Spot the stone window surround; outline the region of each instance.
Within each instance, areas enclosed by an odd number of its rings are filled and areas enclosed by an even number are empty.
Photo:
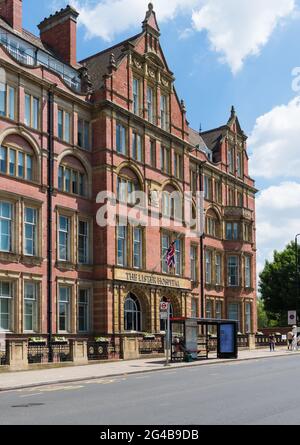
[[[32,258],[40,258],[42,255],[42,240],[41,236],[42,230],[42,202],[21,196],[14,195],[8,192],[0,191],[0,201],[10,202],[12,206],[12,252],[0,252],[1,256],[5,256],[8,260],[11,255],[23,255],[27,258],[28,257],[24,252],[24,215],[25,207],[29,207],[34,208],[37,212],[37,254]]]
[[[89,264],[92,264],[93,260],[92,255],[93,238],[92,221],[92,217],[79,213],[75,210],[58,206],[55,208],[56,216],[56,262],[61,266],[67,268],[73,269],[76,264],[80,265],[82,267],[87,266],[79,264],[78,253],[78,230],[79,220],[85,221],[89,223]],[[70,219],[70,232],[69,234],[70,240],[74,240],[70,244],[70,256],[69,260],[65,261],[59,259],[59,216],[63,216]]]
[[[56,288],[56,325],[57,333],[62,335],[65,334],[78,334],[78,305],[79,289],[81,288],[90,290],[90,317],[92,317],[93,308],[93,282],[86,280],[78,280],[65,278],[61,277],[57,277]],[[70,332],[62,331],[59,330],[59,286],[71,288],[70,289]],[[92,319],[89,328],[90,333],[93,330]]]
[[[43,304],[42,291],[42,281],[43,277],[39,275],[24,273],[19,273],[0,271],[0,280],[3,281],[10,282],[13,288],[12,289],[13,296],[12,299],[12,329],[9,333],[13,333],[17,334],[28,333],[24,331],[24,286],[25,282],[29,282],[37,284],[37,291],[38,295],[37,302],[38,306],[37,315],[37,332],[41,332],[42,320],[42,308]],[[33,334],[32,332],[29,333]]]
[[[115,246],[116,258],[115,263],[117,267],[129,269],[140,270],[144,270],[146,265],[146,248],[145,250],[146,242],[146,232],[145,227],[141,226],[134,227],[130,225],[126,225],[126,265],[124,266],[118,265],[118,225],[117,223],[115,231]],[[141,268],[134,268],[133,263],[133,232],[134,228],[140,228],[142,232],[141,242],[142,244],[141,251],[142,249]]]

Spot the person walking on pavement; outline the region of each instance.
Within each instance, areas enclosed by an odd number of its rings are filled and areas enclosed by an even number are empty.
[[[274,334],[270,334],[269,336],[269,340],[270,352],[275,351],[275,344],[276,342]]]
[[[294,335],[292,331],[289,331],[287,335],[288,345],[288,350],[292,350],[293,348],[293,343]]]

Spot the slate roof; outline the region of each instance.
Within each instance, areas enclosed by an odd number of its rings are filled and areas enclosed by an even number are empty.
[[[227,129],[227,126],[223,126],[221,127],[204,132],[201,132],[201,136],[203,139],[208,148],[209,148],[213,151],[216,149],[219,143],[222,138],[226,133]]]
[[[116,63],[117,68],[125,56],[123,51],[127,43],[136,44],[144,32],[138,34],[115,45],[85,59],[79,62],[81,65],[85,66],[88,70],[89,75],[94,88],[99,89],[103,83],[103,76],[108,73],[108,69],[110,58],[110,56],[113,52]]]
[[[199,146],[199,149],[202,150],[206,150],[207,148],[207,146],[200,134],[195,130],[189,127],[189,141],[191,145],[195,146]]]

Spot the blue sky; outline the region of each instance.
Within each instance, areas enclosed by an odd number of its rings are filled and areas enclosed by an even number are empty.
[[[231,104],[235,106],[242,126],[249,137],[249,151],[251,158],[251,172],[260,191],[257,201],[258,221],[258,253],[259,270],[275,248],[280,249],[300,231],[300,157],[298,153],[300,129],[300,101],[296,100],[300,93],[292,89],[292,70],[300,65],[300,27],[299,0],[171,0],[155,0],[154,5],[161,31],[161,43],[170,67],[176,78],[176,87],[179,97],[185,99],[188,119],[193,128],[198,129],[201,121],[203,131],[226,123],[230,113]],[[70,2],[80,10],[81,14],[78,30],[78,60],[103,49],[139,32],[147,9],[148,0],[75,0]],[[35,33],[39,32],[36,26],[43,18],[66,4],[63,0],[42,1],[36,0],[24,0],[24,27]]]

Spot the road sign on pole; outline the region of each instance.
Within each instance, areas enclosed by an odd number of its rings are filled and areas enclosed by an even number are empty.
[[[292,326],[296,324],[297,322],[296,318],[297,316],[296,311],[288,311],[288,325]]]
[[[166,322],[166,361],[165,366],[169,366],[169,361],[170,341],[170,303],[168,302],[161,302],[160,307],[160,318],[167,321]]]

